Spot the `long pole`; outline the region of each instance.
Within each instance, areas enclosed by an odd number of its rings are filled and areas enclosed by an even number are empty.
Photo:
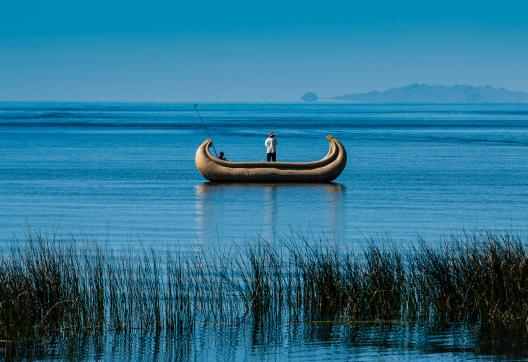
[[[208,129],[198,109],[198,103],[196,103],[195,105],[194,103],[194,108],[201,122],[208,137],[211,141],[211,144],[212,146],[216,157],[218,157],[216,149],[214,145],[214,143],[208,131]]]

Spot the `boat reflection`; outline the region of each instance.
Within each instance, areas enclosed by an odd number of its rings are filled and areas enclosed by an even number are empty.
[[[226,183],[203,183],[195,186],[196,217],[195,232],[200,242],[207,243],[212,241],[241,240],[257,236],[272,240],[278,235],[294,232],[303,233],[325,234],[329,238],[339,240],[343,238],[343,234],[345,217],[344,196],[345,189],[343,185],[335,183],[323,184],[248,184]]]

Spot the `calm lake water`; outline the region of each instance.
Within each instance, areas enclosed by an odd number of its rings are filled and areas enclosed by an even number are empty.
[[[326,242],[360,243],[371,237],[388,236],[405,246],[420,236],[433,241],[448,233],[467,229],[514,230],[525,234],[528,228],[528,105],[408,105],[202,104],[200,108],[218,150],[223,150],[230,160],[263,160],[265,156],[263,143],[269,130],[275,130],[279,142],[278,159],[282,161],[306,161],[320,159],[327,151],[325,135],[332,134],[342,141],[348,152],[348,167],[334,183],[325,185],[266,185],[210,184],[205,181],[194,166],[194,151],[206,136],[190,104],[156,104],[0,103],[0,244],[5,246],[16,237],[23,238],[26,229],[55,233],[81,235],[108,243],[115,248],[154,247],[176,247],[188,252],[217,245],[231,246],[258,237],[271,239],[300,234]],[[337,325],[324,337],[303,325],[303,335],[292,335],[290,327],[254,343],[258,333],[249,326],[237,331],[221,328],[231,340],[217,346],[193,357],[213,358],[213,350],[230,359],[263,358],[367,358],[379,355],[384,358],[475,356],[479,343],[467,342],[475,335],[465,331],[411,334],[394,327],[388,333],[389,342],[380,342],[381,334],[372,326],[356,340],[347,339],[353,329]],[[219,334],[204,327],[205,335],[195,340],[194,344]],[[116,353],[107,341],[106,346],[114,358],[127,359],[130,355]],[[436,343],[448,346],[447,351],[430,347]],[[231,355],[224,354],[231,345]]]

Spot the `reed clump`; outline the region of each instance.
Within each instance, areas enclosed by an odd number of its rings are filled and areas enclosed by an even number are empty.
[[[402,302],[406,297],[406,276],[401,253],[393,247],[383,247],[378,244],[370,243],[367,248],[359,252],[344,252],[336,247],[328,248],[314,247],[307,245],[300,247],[296,244],[290,248],[292,261],[292,285],[294,298],[290,300],[290,308],[296,310],[299,304],[303,306],[303,312],[308,314],[311,319],[333,320],[354,318],[355,319],[395,319],[400,317]]]
[[[424,242],[410,253],[410,270],[415,281],[414,288],[418,306],[423,317],[432,316],[440,320],[481,321],[497,324],[528,326],[528,258],[526,244],[518,235],[481,233],[483,234],[467,234],[452,237],[442,243],[440,247],[433,247]]]
[[[237,322],[249,319],[259,323],[277,323],[302,320],[349,321],[370,321],[375,320],[408,321],[433,320],[491,324],[525,329],[528,325],[528,260],[526,244],[519,235],[483,233],[454,235],[435,245],[420,241],[414,246],[401,249],[392,243],[370,241],[362,250],[349,250],[336,246],[323,246],[301,239],[275,244],[259,240],[231,254],[208,252],[189,254],[169,252],[164,257],[153,251],[122,255],[106,248],[32,234],[26,240],[0,256],[0,340],[10,341],[34,340],[44,335],[110,330],[116,333],[125,333],[135,330],[149,332],[192,333],[196,324],[203,322]]]

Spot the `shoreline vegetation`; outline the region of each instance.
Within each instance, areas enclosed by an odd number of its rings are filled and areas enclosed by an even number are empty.
[[[270,325],[299,322],[380,323],[387,321],[405,323],[436,322],[458,322],[527,331],[528,325],[528,247],[523,237],[512,233],[477,232],[452,235],[436,245],[420,240],[404,250],[384,241],[370,241],[359,251],[336,246],[320,246],[315,242],[301,238],[284,242],[279,245],[260,240],[247,244],[239,250],[224,253],[206,252],[190,255],[169,251],[162,255],[158,252],[148,251],[124,256],[106,247],[70,240],[50,238],[38,233],[29,233],[26,240],[15,243],[10,251],[0,255],[0,339],[2,344],[21,344],[38,340],[48,335],[62,335],[111,331],[115,333],[143,332],[191,334],[198,323],[238,323],[249,320]]]

